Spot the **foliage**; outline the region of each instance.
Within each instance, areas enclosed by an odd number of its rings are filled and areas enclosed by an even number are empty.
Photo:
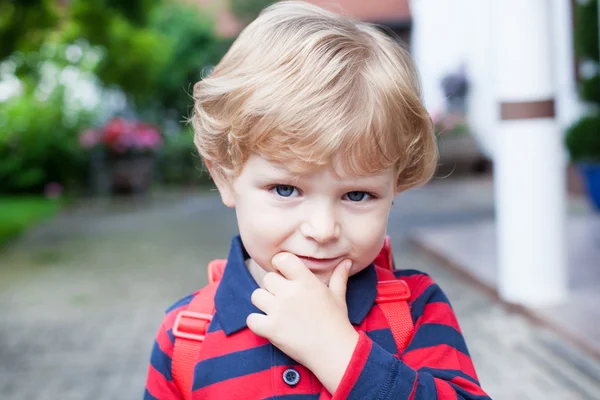
[[[576,9],[576,19],[575,42],[577,55],[583,68],[580,68],[581,74],[579,93],[582,100],[600,105],[600,70],[599,65],[600,59],[598,29],[598,0],[590,0],[585,2],[577,2]],[[600,111],[596,109],[595,114],[583,117],[569,128],[566,133],[565,142],[572,160],[576,162],[600,162]]]
[[[276,0],[230,0],[232,12],[236,17],[245,22],[251,21],[257,17],[264,8],[276,2]]]
[[[591,73],[581,75],[588,75],[581,77],[580,88],[580,95],[583,100],[596,103],[600,103],[600,69],[598,65],[600,57],[598,30],[598,4],[597,0],[591,0],[584,2],[577,2],[576,11],[576,28],[574,33],[576,52],[578,57],[582,63],[591,65]]]
[[[169,135],[165,136],[165,145],[160,154],[158,162],[158,172],[163,184],[172,185],[213,185],[208,173],[202,164],[201,159],[196,150],[193,141],[193,133],[188,129]]]
[[[30,0],[17,2],[13,0],[0,0],[0,60],[17,51],[25,52],[37,49],[47,39],[47,35],[53,31],[57,25],[59,20],[59,11],[56,0]]]
[[[201,79],[203,70],[207,67],[216,65],[231,44],[230,40],[217,38],[214,33],[215,28],[213,21],[200,13],[200,8],[196,6],[178,2],[168,2],[155,9],[152,15],[150,25],[154,31],[160,33],[165,40],[166,45],[163,49],[167,61],[158,75],[154,99],[158,101],[163,109],[174,111],[176,120],[189,116],[189,110],[192,105],[191,93],[193,84]]]
[[[443,136],[452,135],[464,135],[469,133],[469,126],[467,121],[464,115],[459,113],[436,113],[432,118],[434,125],[435,132],[440,135],[445,135]]]
[[[213,32],[213,21],[199,13],[199,8],[190,3],[165,0],[135,0],[124,2],[116,0],[34,0],[20,1],[0,0],[0,80],[4,88],[10,86],[9,98],[4,91],[0,97],[0,193],[41,193],[48,183],[54,182],[69,191],[76,189],[86,180],[91,154],[82,150],[79,140],[81,132],[102,125],[117,114],[162,125],[187,118],[192,102],[190,95],[194,83],[201,79],[204,69],[216,64],[229,47],[232,39],[218,39]],[[180,139],[171,135],[167,144],[172,151],[163,153],[184,155],[180,164],[171,157],[173,167],[184,164],[191,181],[197,177],[199,160],[193,153],[193,147],[186,154]],[[135,130],[148,133],[150,129]]]
[[[8,240],[24,231],[32,225],[43,219],[53,216],[59,211],[61,203],[59,200],[39,197],[0,197],[0,246]]]
[[[570,153],[572,159],[577,162],[600,162],[600,114],[595,114],[597,115],[584,117],[568,129],[566,136],[566,145]]]
[[[91,45],[101,47],[104,51],[102,59],[95,71],[105,85],[117,85],[134,100],[141,101],[154,97],[154,89],[157,84],[159,75],[167,63],[167,40],[158,33],[148,27],[149,15],[156,1],[142,0],[123,2],[108,0],[72,0],[67,7],[68,17],[62,31],[61,38],[67,42],[85,38]]]
[[[74,188],[83,178],[82,174],[85,164],[85,158],[78,146],[77,135],[81,127],[88,123],[90,116],[83,112],[70,116],[63,111],[64,103],[64,90],[57,90],[46,99],[32,91],[13,98],[2,104],[0,111],[0,123],[3,127],[0,132],[0,193],[22,193],[41,192],[46,183],[54,181]]]

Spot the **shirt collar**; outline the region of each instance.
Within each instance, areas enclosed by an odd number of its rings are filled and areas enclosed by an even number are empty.
[[[218,318],[225,333],[229,335],[246,327],[246,318],[251,313],[261,313],[261,311],[252,304],[250,299],[252,292],[259,287],[246,267],[245,260],[249,257],[243,246],[240,236],[238,235],[233,238],[225,270],[215,296],[215,307],[218,314]],[[357,325],[361,323],[369,312],[375,302],[377,278],[375,267],[372,263],[362,271],[349,278],[346,296],[350,323]]]

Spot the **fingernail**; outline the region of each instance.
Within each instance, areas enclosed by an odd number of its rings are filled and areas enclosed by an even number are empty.
[[[352,265],[352,261],[351,260],[347,260],[345,264],[345,268],[349,270],[350,269]]]

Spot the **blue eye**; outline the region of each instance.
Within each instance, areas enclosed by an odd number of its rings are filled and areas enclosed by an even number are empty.
[[[274,187],[274,188],[276,192],[279,196],[285,197],[289,197],[293,194],[296,189],[294,186],[288,185],[278,185]]]
[[[363,200],[370,195],[365,192],[359,191],[353,191],[346,194],[346,195],[349,200],[355,202],[359,202]]]

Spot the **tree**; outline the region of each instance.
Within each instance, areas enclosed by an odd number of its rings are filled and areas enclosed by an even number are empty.
[[[257,17],[262,10],[266,7],[276,2],[276,0],[230,0],[231,4],[232,13],[243,22],[249,22]]]
[[[14,52],[18,51],[25,52],[37,49],[46,39],[49,33],[55,30],[59,21],[59,9],[55,1],[49,0],[0,0],[0,60],[4,59]]]

